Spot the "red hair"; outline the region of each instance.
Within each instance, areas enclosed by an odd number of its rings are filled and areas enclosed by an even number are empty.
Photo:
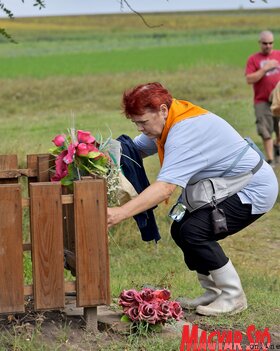
[[[131,118],[134,115],[140,116],[147,112],[158,112],[162,104],[166,105],[169,110],[172,102],[172,97],[168,90],[161,85],[161,84],[157,82],[153,82],[136,86],[136,87],[128,90],[124,92],[122,102],[123,112],[127,118]]]

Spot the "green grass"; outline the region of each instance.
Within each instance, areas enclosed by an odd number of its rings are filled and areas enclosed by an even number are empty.
[[[121,115],[120,103],[123,90],[139,83],[151,81],[161,81],[178,98],[190,100],[216,113],[226,119],[244,136],[250,136],[262,148],[262,143],[255,130],[255,120],[252,105],[252,89],[245,83],[244,67],[248,55],[257,50],[257,34],[268,25],[276,34],[276,48],[280,32],[279,11],[269,11],[240,11],[182,14],[147,15],[146,19],[157,26],[163,22],[164,26],[151,29],[144,26],[137,16],[97,16],[18,19],[13,22],[0,20],[0,26],[4,26],[20,41],[16,46],[0,41],[0,123],[1,153],[17,153],[21,167],[25,167],[25,155],[29,153],[45,153],[52,145],[51,141],[54,135],[63,132],[75,122],[77,128],[90,130],[95,134],[100,131],[105,138],[112,130],[114,138],[124,133],[133,137],[138,134],[131,122]],[[227,328],[246,330],[247,326],[254,323],[261,329],[268,327],[273,331],[279,329],[279,220],[280,198],[272,211],[238,234],[223,241],[222,245],[239,272],[249,303],[249,309],[238,315],[213,318],[200,318],[188,313],[187,318],[208,329]],[[111,289],[113,298],[117,297],[122,289],[136,288],[146,283],[168,286],[174,298],[180,295],[197,296],[201,290],[194,273],[187,270],[184,264],[182,254],[170,237],[169,230],[171,222],[167,216],[169,205],[161,204],[155,211],[162,238],[157,246],[142,241],[137,227],[133,219],[122,223],[110,230]],[[0,332],[0,350],[71,350],[72,343],[65,340],[71,333],[71,328],[62,327],[55,337],[44,338],[44,323],[30,330],[16,329]],[[95,349],[104,350],[178,350],[180,340],[163,340],[159,336],[144,340],[119,339],[106,343],[106,348],[99,339]],[[156,156],[144,161],[151,182],[155,179],[160,166]],[[26,283],[32,282],[30,257],[26,256]],[[85,335],[80,344],[90,351],[92,340]],[[27,239],[29,227],[25,225],[23,234]],[[279,167],[276,171],[279,180]]]
[[[182,46],[162,47],[124,49],[122,50],[116,49],[109,52],[78,53],[45,55],[28,57],[24,56],[5,58],[0,59],[1,68],[0,77],[5,78],[29,77],[40,78],[45,78],[51,76],[77,76],[94,74],[143,71],[175,71],[179,69],[186,69],[194,66],[198,68],[205,65],[228,64],[232,66],[243,67],[244,63],[244,58],[254,51],[255,47],[254,41],[239,40],[231,42],[206,44],[190,44]]]

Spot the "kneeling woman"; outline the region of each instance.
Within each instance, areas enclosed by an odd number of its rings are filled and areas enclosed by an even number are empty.
[[[125,116],[133,121],[141,134],[134,139],[134,143],[143,157],[148,156],[157,152],[161,163],[161,168],[156,181],[147,188],[135,198],[122,206],[108,209],[108,223],[109,227],[146,210],[151,208],[169,198],[177,186],[184,188],[188,185],[209,177],[232,176],[239,175],[254,170],[259,163],[260,156],[238,133],[238,132],[223,119],[208,111],[187,101],[174,99],[166,88],[156,82],[138,86],[125,92],[123,96],[123,107]],[[199,282],[206,291],[203,295],[193,300],[183,299],[181,303],[183,307],[193,308],[201,315],[215,315],[223,313],[237,313],[247,308],[247,301],[238,275],[232,263],[225,254],[218,241],[241,230],[257,219],[272,208],[276,200],[278,192],[278,183],[273,170],[264,160],[261,166],[242,189],[220,203],[219,208],[223,210],[227,221],[227,230],[218,234],[214,233],[211,217],[212,208],[208,207],[198,209],[192,212],[187,211],[179,221],[174,221],[171,228],[171,236],[183,252],[186,264],[190,270],[196,271]]]

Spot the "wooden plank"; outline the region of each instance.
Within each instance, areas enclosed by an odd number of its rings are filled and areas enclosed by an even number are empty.
[[[61,198],[62,204],[73,204],[74,202],[74,198],[73,194],[70,194],[66,195],[61,195]],[[30,205],[30,198],[22,198],[22,205],[23,209],[25,207],[29,207]]]
[[[74,200],[73,200],[74,198],[73,194],[70,194],[66,195],[62,195],[62,204],[73,204]]]
[[[30,219],[31,231],[32,253],[33,273],[34,295],[34,305],[36,310],[61,308],[64,307],[64,266],[63,243],[62,209],[61,198],[61,187],[59,183],[30,183]]]
[[[17,178],[23,175],[28,177],[32,177],[37,176],[37,170],[35,169],[11,169],[9,170],[0,170],[0,179],[11,178]]]
[[[27,167],[36,170],[36,176],[30,177],[29,176],[28,180],[29,185],[31,182],[36,182],[37,180],[38,171],[37,166],[38,168],[37,161],[37,155],[35,154],[29,154],[31,155],[27,155]]]
[[[0,172],[0,179],[11,178],[17,178],[21,176],[21,172],[20,174],[19,170],[3,170],[1,171]]]
[[[65,293],[75,293],[76,291],[76,285],[75,281],[65,281],[64,283]],[[33,285],[25,285],[24,288],[24,296],[32,296],[33,294]]]
[[[13,169],[17,169],[18,167],[17,155],[0,155],[0,169],[1,171],[5,171]],[[5,184],[18,183],[18,181],[17,177],[9,178],[9,176],[5,179],[1,178],[0,180],[0,184]]]
[[[31,243],[23,243],[23,251],[31,251],[32,248]]]
[[[9,185],[0,185],[0,313],[5,313],[24,312],[23,276],[23,259],[22,236],[22,218],[21,195],[21,188],[19,184],[13,184]]]
[[[34,182],[45,182],[49,181],[50,162],[50,155],[48,154],[29,154],[31,155],[27,155],[27,165],[28,169],[31,169],[32,171],[29,176],[29,183]]]
[[[48,182],[50,179],[49,175],[50,169],[50,155],[48,154],[42,154],[37,156],[37,165],[38,173],[37,178],[38,182]]]
[[[74,182],[74,205],[76,244],[77,298],[77,306],[82,307],[86,307],[95,306],[103,304],[110,304],[109,258],[108,249],[107,220],[107,198],[105,181],[102,179],[84,180]]]

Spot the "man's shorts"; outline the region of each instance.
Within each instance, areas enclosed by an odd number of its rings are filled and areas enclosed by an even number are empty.
[[[277,117],[273,117],[270,108],[271,104],[267,102],[262,102],[254,105],[256,120],[257,131],[260,136],[264,139],[270,139],[274,130],[278,135],[279,131],[279,118]]]

